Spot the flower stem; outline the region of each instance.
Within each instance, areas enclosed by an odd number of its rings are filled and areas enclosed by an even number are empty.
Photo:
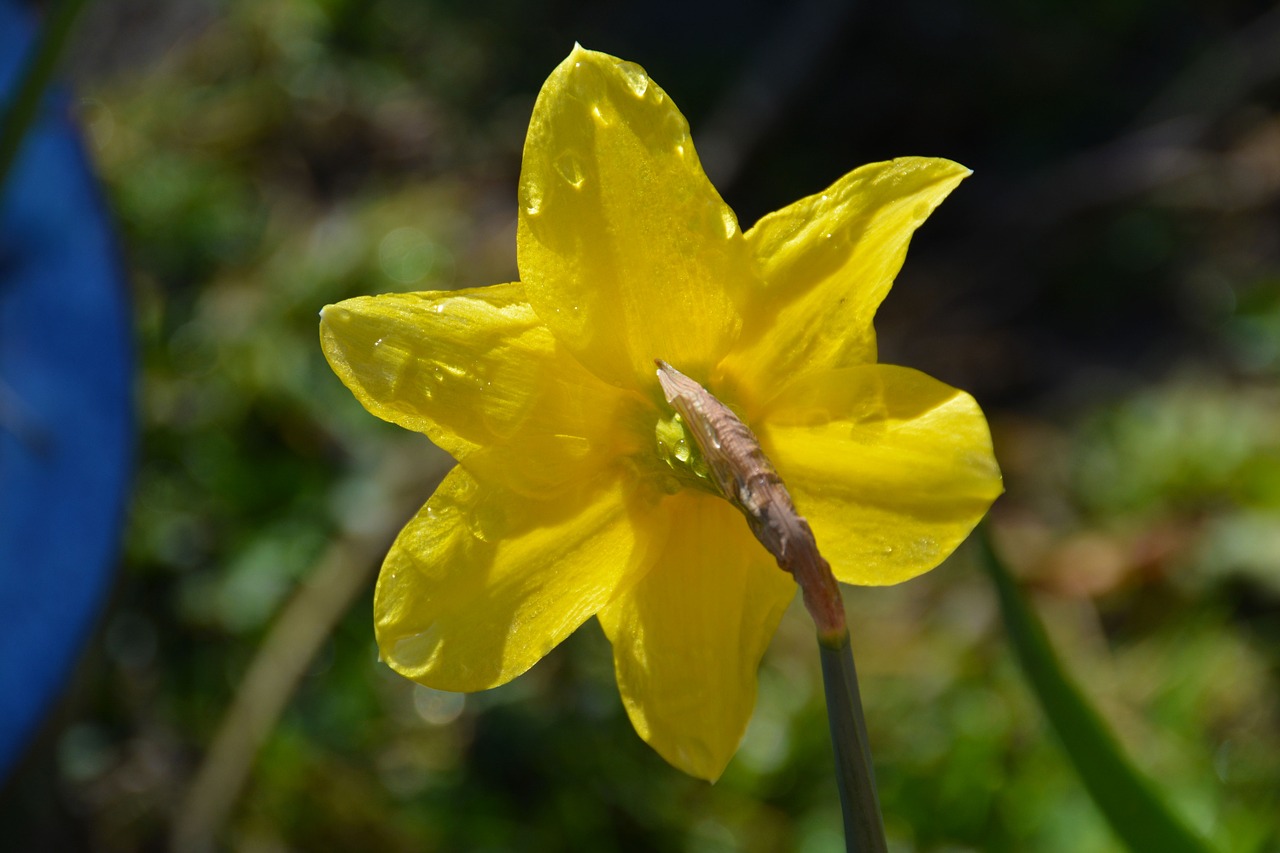
[[[798,514],[789,493],[750,429],[727,407],[695,381],[659,359],[657,376],[668,402],[680,414],[708,464],[720,493],[744,514],[754,535],[798,584],[817,631],[848,853],[885,853],[887,848],[862,706],[840,590],[828,562],[819,553],[814,535],[806,520]]]
[[[698,383],[665,362],[657,360],[658,378],[668,402],[682,417],[705,460],[720,494],[743,513],[754,535],[800,586],[804,602],[816,625],[820,641],[837,643],[848,634],[838,585],[827,561],[821,555],[808,522],[798,514],[788,491],[751,430],[733,412]]]
[[[836,772],[844,823],[846,848],[849,853],[884,853],[887,847],[868,739],[848,630],[835,640],[819,637],[819,645],[829,723],[835,756]]]

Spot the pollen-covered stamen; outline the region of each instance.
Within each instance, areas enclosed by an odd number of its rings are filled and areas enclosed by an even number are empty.
[[[811,527],[797,512],[788,491],[750,429],[731,410],[693,380],[661,360],[656,360],[658,378],[667,400],[678,413],[700,449],[719,492],[744,514],[755,536],[775,558],[782,569],[792,574],[802,591],[805,604],[815,622],[820,637],[843,637],[846,629],[844,611],[838,585],[826,560],[819,553]]]

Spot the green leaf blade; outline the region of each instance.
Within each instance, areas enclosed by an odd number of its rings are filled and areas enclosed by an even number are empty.
[[[1000,609],[1011,644],[1030,686],[1088,793],[1126,847],[1136,853],[1209,853],[1213,849],[1169,808],[1148,779],[1130,763],[1109,728],[1065,670],[1049,642],[1045,629],[1022,595],[1010,573],[994,551],[984,524],[976,537],[982,564],[996,587]]]

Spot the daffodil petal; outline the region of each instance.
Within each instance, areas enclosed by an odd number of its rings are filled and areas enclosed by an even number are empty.
[[[446,477],[430,500],[398,536],[381,570],[375,594],[375,630],[383,659],[398,672],[433,688],[452,691],[474,691],[499,686],[527,670],[628,584],[646,564],[649,541],[661,538],[663,518],[654,505],[632,500],[622,479],[582,486],[576,494],[539,502],[478,481],[461,464]]]
[[[819,547],[841,582],[865,585],[883,585],[901,582],[935,567],[967,536],[1003,488],[987,424],[976,402],[968,395],[912,369],[887,365],[865,365],[809,375],[794,382],[769,403],[757,436],[794,498],[798,511],[810,521]]]
[[[718,778],[737,749],[755,705],[758,665],[796,586],[751,535],[744,518],[725,500],[694,492],[681,492],[662,504],[671,520],[666,545],[644,577],[601,611],[599,619],[613,646],[616,672],[622,699],[637,732],[669,762],[690,775],[713,781]]]
[[[518,283],[458,291],[394,294],[350,299],[322,310],[321,337],[324,352],[335,372],[372,414],[425,435],[458,458],[467,458],[476,448],[520,442],[539,460],[582,459],[608,442],[612,414],[622,401],[619,392],[583,369],[555,340],[526,301],[523,286]]]
[[[519,269],[530,299],[542,319],[584,365],[612,384],[651,391],[654,358],[666,359],[691,375],[704,375],[740,331],[739,298],[751,282],[752,268],[735,216],[705,176],[689,135],[687,122],[670,99],[637,65],[579,47],[550,75],[535,104],[524,151],[517,236]]]
[[[899,271],[913,233],[970,171],[949,160],[910,157],[866,165],[844,176],[828,188],[764,217],[745,234],[764,284],[746,315],[747,321],[737,351],[725,360],[724,369],[744,388],[776,388],[779,378],[797,376],[803,372],[874,362],[877,354],[872,319]]]

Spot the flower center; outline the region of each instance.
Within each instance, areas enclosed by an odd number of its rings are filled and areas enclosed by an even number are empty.
[[[720,494],[711,477],[710,469],[693,435],[689,432],[682,416],[678,412],[670,411],[658,419],[654,428],[654,438],[658,457],[666,466],[661,472],[660,488],[671,495],[685,487],[696,488],[715,494]]]

